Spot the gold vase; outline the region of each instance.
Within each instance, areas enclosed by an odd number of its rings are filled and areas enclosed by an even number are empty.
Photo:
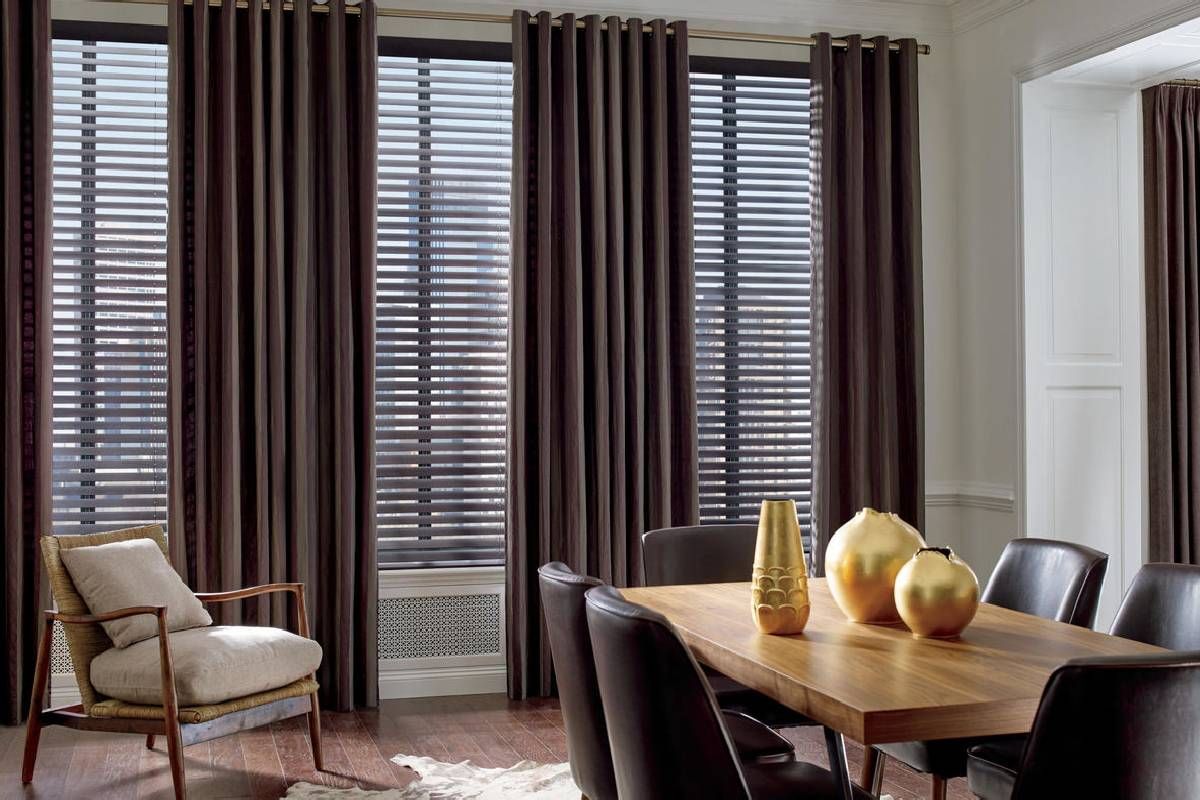
[[[971,622],[979,606],[980,591],[978,581],[972,569],[947,547],[928,547],[920,549],[897,575],[895,586],[895,600],[900,616],[915,636],[925,638],[952,638],[958,636]]]
[[[826,549],[825,566],[827,581],[832,596],[847,618],[854,622],[892,624],[900,621],[894,598],[894,586],[897,573],[925,543],[919,532],[895,514],[879,512],[871,508],[864,508],[840,528],[831,539]]]
[[[807,570],[794,500],[770,499],[762,501],[752,576],[752,612],[757,629],[766,634],[795,634],[804,631],[810,612]]]

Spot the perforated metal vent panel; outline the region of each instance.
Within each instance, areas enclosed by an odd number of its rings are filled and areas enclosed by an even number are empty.
[[[73,665],[64,633],[63,625],[55,624],[52,638],[51,659],[51,674],[65,674],[73,672]]]
[[[499,593],[381,598],[379,602],[379,659],[409,659],[496,655],[502,653],[501,628],[501,607]]]

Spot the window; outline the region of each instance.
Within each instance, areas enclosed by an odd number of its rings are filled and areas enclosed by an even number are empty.
[[[55,38],[53,45],[53,387],[54,529],[59,534],[82,533],[166,520],[166,147],[166,46],[159,44]]]
[[[801,65],[692,58],[691,84],[695,209],[697,379],[700,462],[700,515],[703,523],[756,521],[763,497],[795,498],[804,535],[808,534],[811,486],[810,326],[809,83]]]
[[[385,567],[454,566],[504,563],[507,308],[512,72],[509,61],[451,58],[410,52],[434,45],[381,41],[380,75],[377,318],[377,493],[380,565]]]

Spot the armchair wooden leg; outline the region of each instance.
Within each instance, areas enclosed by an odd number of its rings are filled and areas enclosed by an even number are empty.
[[[155,734],[151,733],[146,735],[146,741],[145,745],[147,750],[153,750],[155,745],[156,738]]]
[[[320,713],[317,693],[312,693],[311,698],[311,709],[308,716],[311,744],[315,769],[323,772],[323,760],[321,742]]]
[[[31,783],[40,741],[41,727],[41,715],[44,705],[50,665],[50,655],[53,631],[53,622],[47,618],[43,623],[43,629],[38,651],[34,679],[30,699],[21,775],[22,783],[27,784]]]
[[[875,797],[879,797],[882,791],[882,786],[887,757],[883,752],[874,747],[867,746],[864,752],[864,759],[859,784],[863,788],[869,792]]]
[[[176,800],[186,800],[186,780],[184,758],[184,749],[180,726],[172,660],[164,607],[158,613],[159,644],[165,730],[170,765]]]
[[[186,779],[182,738],[176,713],[176,719],[172,722],[168,722],[167,741],[168,754],[174,789],[175,800],[186,800]]]
[[[941,776],[935,775],[931,775],[931,800],[946,800],[947,786],[947,779]]]

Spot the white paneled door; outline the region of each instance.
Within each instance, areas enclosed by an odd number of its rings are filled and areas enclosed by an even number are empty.
[[[1036,82],[1022,87],[1023,154],[1026,512],[1026,535],[1074,541],[1106,552],[1111,556],[1096,628],[1107,630],[1125,589],[1144,558],[1144,365],[1140,203],[1141,188],[1138,93],[1132,91]]]

